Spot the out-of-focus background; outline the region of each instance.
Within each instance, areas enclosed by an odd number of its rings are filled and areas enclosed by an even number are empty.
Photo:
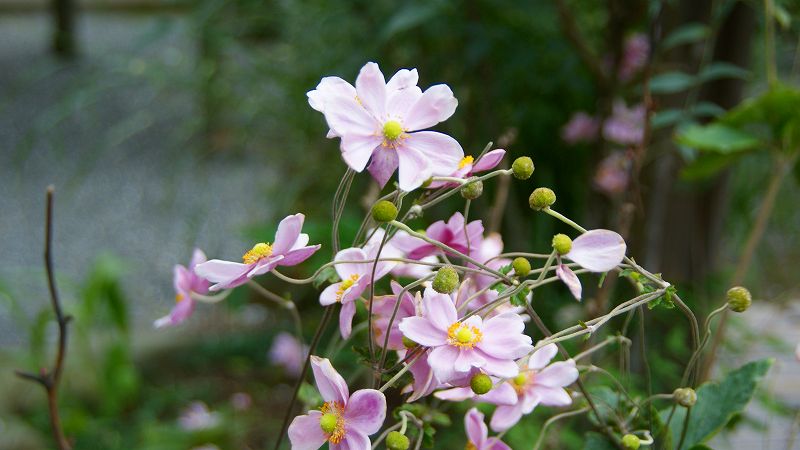
[[[467,154],[477,155],[490,140],[516,157],[529,154],[537,165],[532,183],[510,183],[505,213],[492,214],[498,184],[487,183],[484,198],[473,204],[473,214],[503,233],[506,248],[533,251],[544,248],[560,227],[527,209],[527,196],[536,185],[555,189],[560,210],[590,226],[612,228],[627,236],[631,254],[648,269],[676,283],[689,304],[703,316],[722,303],[777,169],[768,153],[755,151],[733,160],[699,166],[697,151],[674,143],[675,130],[690,122],[703,123],[766,89],[765,15],[762,3],[721,0],[637,1],[633,0],[516,2],[493,0],[450,1],[76,0],[0,0],[0,423],[0,449],[35,449],[51,447],[44,396],[39,387],[13,377],[13,368],[35,369],[49,364],[54,332],[42,261],[45,187],[55,185],[55,264],[65,309],[75,317],[61,402],[66,433],[83,449],[184,449],[211,443],[220,448],[265,448],[279,428],[294,378],[267,356],[276,332],[292,330],[287,316],[244,290],[218,306],[201,305],[186,325],[155,331],[151,323],[172,308],[172,265],[186,264],[195,246],[213,257],[236,259],[255,242],[271,239],[277,221],[292,212],[306,213],[306,231],[324,248],[310,261],[288,272],[301,278],[330,257],[331,199],[345,167],[320,115],[308,106],[305,95],[323,76],[336,75],[352,81],[365,61],[377,61],[387,76],[400,68],[419,68],[421,87],[447,82],[460,102],[454,117],[437,128],[459,139]],[[799,448],[800,366],[793,349],[800,340],[800,169],[790,167],[777,187],[774,207],[742,281],[754,293],[755,305],[746,314],[732,318],[713,373],[723,373],[745,361],[772,356],[776,361],[749,409],[712,443],[713,448]],[[620,100],[632,108],[644,101],[651,121],[643,144],[619,146],[602,139],[574,144],[562,129],[579,110],[607,122]],[[655,383],[674,386],[689,353],[685,320],[673,309],[653,314],[647,332]],[[776,2],[773,22],[779,31],[774,45],[779,78],[787,85],[797,85],[798,7],[792,1]],[[306,336],[311,336],[320,313],[316,290],[265,281],[275,292],[292,294],[304,315]],[[367,175],[359,176],[342,226],[352,235],[377,188]],[[628,42],[636,35],[648,42],[653,55],[631,76],[608,76],[624,64]],[[585,311],[555,288],[542,313],[556,327]],[[515,448],[530,441],[547,415],[539,412],[507,441]],[[439,429],[437,449],[461,446],[460,422]],[[565,425],[548,448],[581,448],[580,435]],[[456,203],[435,210],[418,225],[450,216]],[[339,364],[355,367],[356,357],[344,355]]]

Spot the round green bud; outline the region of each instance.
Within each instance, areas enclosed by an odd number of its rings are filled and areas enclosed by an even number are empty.
[[[321,416],[320,421],[320,426],[322,430],[327,434],[331,434],[335,431],[338,420],[337,416],[332,413],[326,413]]]
[[[524,277],[528,275],[531,270],[531,266],[529,261],[525,258],[521,257],[516,257],[512,262],[512,267],[514,271],[517,276]]]
[[[403,335],[402,340],[403,346],[408,349],[415,347],[418,345],[416,342],[410,339]]]
[[[697,400],[697,395],[693,388],[687,387],[676,389],[673,393],[673,399],[680,405],[688,408],[694,406]]]
[[[524,156],[525,157],[520,157],[514,160],[512,164],[512,172],[514,177],[521,180],[526,180],[530,178],[535,168],[532,160],[530,157]]]
[[[448,294],[454,291],[458,286],[460,280],[458,273],[452,266],[442,266],[437,272],[432,283],[432,288],[437,292],[445,294]]]
[[[624,449],[629,450],[635,450],[639,449],[641,443],[639,438],[635,435],[631,434],[627,434],[622,437],[622,445]]]
[[[727,303],[729,308],[735,312],[740,313],[746,311],[750,306],[752,302],[752,296],[748,289],[740,286],[736,286],[727,291]]]
[[[371,211],[372,217],[375,221],[383,223],[392,221],[397,218],[398,212],[397,208],[391,201],[383,200],[378,202],[373,206]]]
[[[536,210],[540,210],[548,207],[554,204],[556,200],[556,196],[554,192],[550,189],[545,187],[540,187],[533,191],[529,198],[529,204],[532,209]]]
[[[410,446],[410,441],[408,437],[398,431],[391,431],[387,436],[385,440],[386,444],[388,450],[407,450]]]
[[[483,183],[480,179],[475,181],[469,182],[462,186],[460,192],[462,197],[469,200],[474,200],[481,196],[483,192]]]
[[[563,255],[567,254],[571,250],[572,242],[571,238],[564,234],[558,234],[553,237],[552,246],[556,251],[559,255]]]
[[[491,378],[487,374],[479,373],[472,377],[470,381],[470,385],[473,392],[478,395],[482,395],[488,393],[492,389],[493,385]]]

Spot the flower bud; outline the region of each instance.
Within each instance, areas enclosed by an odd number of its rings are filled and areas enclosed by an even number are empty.
[[[639,438],[635,435],[631,434],[627,434],[622,437],[622,445],[625,450],[637,450],[640,446],[641,443]]]
[[[408,437],[398,431],[391,431],[387,436],[385,442],[388,450],[407,450],[410,446],[410,441]]]
[[[482,195],[483,191],[483,184],[481,180],[476,180],[467,183],[461,187],[460,193],[463,198],[470,200],[476,199]]]
[[[520,157],[514,160],[512,164],[512,172],[514,177],[521,180],[526,180],[531,177],[533,172],[535,168],[531,158],[526,156]]]
[[[689,387],[675,389],[673,393],[673,399],[680,405],[688,408],[694,406],[697,400],[697,394],[693,389]]]
[[[375,221],[383,223],[392,221],[397,217],[398,213],[397,207],[391,202],[386,200],[383,200],[378,202],[373,206],[371,211],[372,217]]]
[[[444,294],[448,294],[454,291],[457,287],[459,283],[459,276],[456,270],[451,266],[443,266],[438,271],[432,283],[432,288],[437,292]]]
[[[729,308],[735,312],[740,313],[746,311],[750,306],[752,302],[752,296],[748,289],[740,286],[736,286],[727,291],[727,303]]]
[[[536,210],[540,210],[548,207],[555,203],[556,199],[556,195],[551,189],[544,187],[540,187],[533,191],[529,198],[529,204],[532,209]]]
[[[516,257],[512,262],[512,267],[514,271],[517,276],[523,277],[527,276],[531,269],[530,262],[526,258],[520,257]]]
[[[571,250],[572,244],[572,240],[567,235],[563,234],[558,234],[553,237],[552,246],[556,251],[560,255],[566,255]]]
[[[491,378],[487,374],[480,373],[473,376],[470,381],[470,385],[472,390],[475,394],[482,395],[488,393],[492,389],[493,385]]]
[[[402,339],[402,343],[405,348],[410,349],[417,346],[418,344],[414,341],[410,339],[403,335]]]

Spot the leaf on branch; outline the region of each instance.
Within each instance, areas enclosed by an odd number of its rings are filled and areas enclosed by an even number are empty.
[[[669,94],[681,92],[693,86],[698,82],[698,78],[692,75],[677,71],[660,74],[655,76],[650,80],[649,87],[650,91],[654,94]]]
[[[756,148],[761,144],[759,139],[749,134],[732,127],[718,123],[714,123],[707,125],[692,125],[678,131],[676,138],[676,143],[701,151],[727,154],[739,152]]]
[[[675,30],[665,37],[661,44],[661,49],[666,50],[682,45],[698,42],[708,37],[709,33],[709,26],[699,23],[689,23]]]

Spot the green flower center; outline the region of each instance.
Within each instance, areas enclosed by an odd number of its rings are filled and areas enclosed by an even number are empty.
[[[401,124],[397,121],[392,120],[385,123],[383,127],[383,134],[385,138],[389,141],[393,141],[400,137],[404,130],[403,129]]]
[[[320,419],[320,426],[323,431],[327,434],[332,434],[336,429],[338,419],[335,413],[327,413],[322,415]]]

